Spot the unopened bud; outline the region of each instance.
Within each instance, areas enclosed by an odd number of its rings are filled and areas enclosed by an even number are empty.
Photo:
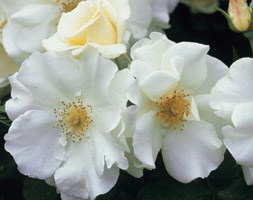
[[[246,0],[229,0],[228,14],[230,22],[230,27],[235,30],[233,31],[243,32],[249,29],[252,19],[252,8],[248,6]],[[232,28],[231,26],[232,24]]]

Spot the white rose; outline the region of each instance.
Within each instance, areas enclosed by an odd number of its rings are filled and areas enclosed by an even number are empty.
[[[131,56],[133,60],[129,69],[137,79],[129,88],[129,100],[137,106],[138,112],[138,117],[136,121],[136,129],[133,135],[133,147],[135,156],[150,169],[155,168],[155,162],[159,151],[161,150],[164,163],[168,173],[180,182],[187,183],[198,177],[207,177],[211,171],[217,168],[223,159],[224,147],[218,136],[222,129],[218,127],[221,119],[214,115],[214,112],[208,104],[210,90],[221,77],[226,74],[227,68],[222,62],[212,57],[207,55],[208,47],[197,43],[183,42],[176,44],[165,37],[167,36],[157,33],[151,33],[150,39],[146,38],[141,40],[134,45],[131,50]]]
[[[72,55],[77,56],[84,50],[87,45],[91,45],[98,49],[99,53],[105,57],[110,59],[115,58],[126,52],[126,47],[123,41],[126,31],[125,21],[130,15],[130,9],[128,0],[117,1],[115,0],[88,0],[79,3],[77,7],[70,12],[62,14],[58,25],[57,32],[51,37],[49,39],[43,40],[43,45],[47,51],[57,51],[72,50]]]
[[[252,115],[253,105],[253,81],[252,77],[253,73],[253,58],[241,58],[232,64],[227,75],[220,79],[212,90],[210,96],[210,104],[212,108],[216,110],[216,114],[231,123],[231,125],[228,125],[223,128],[224,143],[225,145],[237,162],[237,163],[241,165],[243,170],[245,180],[248,185],[253,185],[253,150],[252,146],[253,136],[253,119]]]

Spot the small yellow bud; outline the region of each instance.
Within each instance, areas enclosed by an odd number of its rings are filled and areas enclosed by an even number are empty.
[[[229,0],[228,13],[229,17],[235,31],[242,32],[248,30],[251,24],[251,16],[252,8],[249,7],[246,1],[247,0]]]

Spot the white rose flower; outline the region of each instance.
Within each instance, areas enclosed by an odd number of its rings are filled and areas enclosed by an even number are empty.
[[[253,151],[252,147],[253,137],[253,118],[252,114],[253,108],[253,59],[251,58],[242,58],[237,61],[231,65],[230,70],[228,75],[224,77],[220,80],[218,82],[212,90],[210,96],[210,103],[212,108],[216,110],[216,114],[222,117],[231,123],[231,121],[233,125],[224,127],[223,130],[224,139],[224,143],[227,148],[236,160],[238,164],[242,165],[245,180],[248,185],[253,185]]]
[[[38,50],[43,51],[41,43],[43,39],[50,37],[56,30],[58,22],[62,12],[67,12],[71,10],[76,7],[80,0],[21,0],[17,1],[13,0],[2,0],[1,3],[5,12],[7,16],[7,23],[3,30],[3,44],[7,52],[15,61],[19,65],[30,55],[34,52]]]
[[[55,184],[63,199],[94,199],[99,195],[107,192],[114,186],[119,175],[119,169],[128,169],[128,163],[124,155],[124,148],[119,146],[112,132],[121,120],[122,98],[114,85],[120,85],[120,80],[116,78],[117,74],[117,66],[112,62],[103,58],[93,49],[89,48],[84,53],[80,61],[74,60],[68,53],[61,56],[47,54],[35,53],[22,64],[19,72],[10,78],[12,89],[11,98],[6,104],[6,111],[10,119],[14,120],[8,132],[4,137],[6,141],[5,146],[6,150],[11,153],[15,160],[21,173],[35,178],[44,179],[51,184]]]
[[[151,168],[155,168],[155,161],[158,153],[161,148],[164,164],[169,174],[180,182],[187,183],[198,177],[207,177],[211,171],[217,168],[223,159],[224,149],[222,143],[217,134],[216,127],[209,122],[218,122],[220,119],[213,112],[208,103],[210,90],[219,79],[227,73],[227,67],[220,61],[207,55],[208,47],[197,43],[184,42],[176,44],[166,38],[166,36],[158,33],[151,33],[150,39],[144,39],[138,42],[133,46],[131,54],[133,61],[130,67],[131,71],[137,79],[131,86],[129,90],[129,95],[130,101],[137,105],[139,112],[139,117],[136,123],[136,130],[133,136],[133,146],[136,157]]]
[[[113,59],[126,52],[126,45],[122,43],[126,33],[126,21],[130,15],[130,9],[128,0],[120,0],[120,4],[118,0],[88,0],[79,3],[75,9],[67,13],[63,13],[59,21],[56,33],[48,39],[43,40],[43,45],[47,51],[57,51],[72,50],[72,55],[77,56],[84,50],[87,45],[90,45],[98,49],[98,50],[104,57]]]

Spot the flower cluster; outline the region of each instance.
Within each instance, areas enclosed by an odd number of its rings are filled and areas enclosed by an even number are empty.
[[[125,170],[134,177],[142,177],[144,169],[152,170],[156,168],[156,160],[160,150],[167,173],[182,183],[188,183],[197,178],[205,178],[222,163],[227,148],[242,167],[247,184],[253,184],[252,136],[253,84],[253,59],[243,58],[234,63],[230,69],[221,61],[208,55],[209,46],[191,42],[176,43],[170,40],[162,33],[162,29],[169,28],[169,13],[173,11],[178,2],[177,0],[31,0],[21,0],[17,2],[10,0],[0,0],[0,20],[1,38],[0,55],[1,61],[0,88],[5,88],[10,82],[11,90],[11,97],[6,103],[5,107],[7,115],[13,121],[5,137],[5,149],[13,156],[20,172],[28,176],[43,180],[56,187],[63,200],[95,199],[98,195],[106,193],[116,184],[121,170]]]

